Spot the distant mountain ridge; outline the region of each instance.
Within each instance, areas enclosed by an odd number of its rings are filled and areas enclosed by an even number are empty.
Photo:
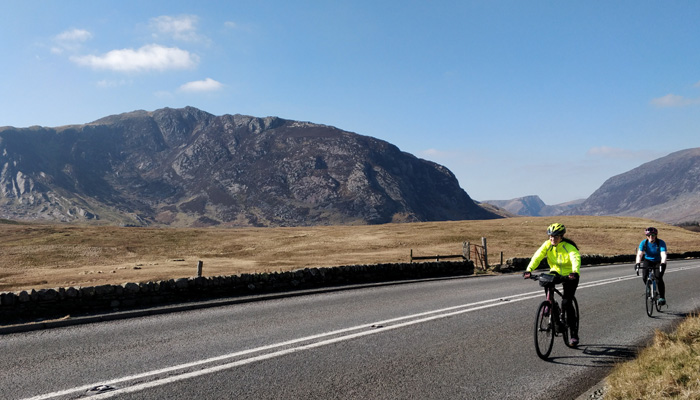
[[[60,127],[0,128],[0,218],[47,221],[80,221],[99,220],[110,223],[132,225],[197,226],[292,226],[454,220],[499,218],[496,214],[479,207],[459,185],[453,174],[445,167],[401,151],[390,143],[328,126],[273,117],[261,118],[239,115],[215,116],[192,107],[180,109],[165,108],[151,112],[139,111],[109,116],[87,124]]]
[[[614,176],[609,179],[584,202],[569,212],[570,214],[636,216],[675,224],[700,221],[700,148],[692,148],[675,152],[663,157],[644,164],[625,173]]]
[[[565,214],[583,201],[583,199],[556,205],[547,205],[536,195],[531,195],[508,200],[487,200],[482,203],[487,203],[506,210],[511,213],[521,216],[553,216]]]
[[[554,205],[547,205],[537,196],[526,196],[508,200],[488,200],[483,202],[521,216],[591,215],[630,216],[646,218],[672,224],[695,223],[700,222],[700,148],[692,148],[675,152],[663,157],[644,164],[625,173],[611,177],[587,199]]]

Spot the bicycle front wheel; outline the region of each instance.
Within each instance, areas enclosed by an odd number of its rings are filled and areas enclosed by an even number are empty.
[[[552,307],[548,301],[544,301],[539,306],[536,317],[534,331],[534,340],[536,352],[541,359],[546,360],[551,352],[553,344],[554,336],[552,320]]]
[[[654,299],[655,299],[654,303],[655,305],[656,311],[660,313],[661,311],[661,307],[658,302],[658,299],[661,297],[659,292],[658,289],[658,282],[654,282],[653,289],[654,287]]]
[[[647,314],[650,318],[652,316],[655,305],[655,298],[654,291],[652,285],[652,280],[648,278],[646,286],[646,293],[645,297],[646,309]]]
[[[580,316],[578,303],[575,297],[572,298],[572,303],[574,310],[574,321],[569,321],[567,318],[567,326],[564,330],[563,335],[563,339],[567,347],[574,348],[569,341],[569,332],[570,328],[575,327],[576,331],[578,330]]]

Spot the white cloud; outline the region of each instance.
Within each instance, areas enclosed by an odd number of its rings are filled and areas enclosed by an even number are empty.
[[[193,15],[185,15],[177,17],[165,16],[158,17],[150,19],[150,26],[155,32],[154,36],[166,35],[177,40],[192,42],[207,41],[206,37],[197,33],[197,29],[198,17]]]
[[[61,42],[84,42],[90,39],[92,35],[89,31],[82,29],[73,29],[61,33],[55,36],[55,40]]]
[[[101,56],[87,55],[89,56],[77,56],[71,57],[72,61],[80,65],[90,67],[96,69],[104,69],[122,72],[137,72],[153,70],[161,71],[173,69],[190,69],[196,67],[199,61],[199,57],[185,50],[152,44],[141,47],[137,50],[129,49],[113,50]]]
[[[223,84],[217,81],[210,78],[207,78],[204,80],[188,82],[180,86],[179,90],[187,92],[207,92],[219,90],[223,87]]]
[[[224,24],[225,27],[230,29],[234,29],[238,28],[238,24],[234,22],[230,21],[226,21]]]
[[[80,47],[82,43],[92,38],[92,33],[83,29],[72,29],[63,32],[53,37],[53,41],[57,44],[51,47],[51,53],[60,54],[66,51],[77,51]]]
[[[698,104],[700,104],[700,99],[689,98],[673,94],[669,94],[662,97],[652,99],[651,104],[657,107],[680,107]]]

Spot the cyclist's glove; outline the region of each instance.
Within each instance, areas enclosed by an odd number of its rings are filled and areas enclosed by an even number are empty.
[[[635,266],[635,271],[638,277],[639,275],[640,263],[637,263]]]
[[[666,263],[661,263],[660,266],[661,273],[664,273],[666,269]]]
[[[525,279],[529,279],[531,275],[532,274],[528,271],[525,271],[523,274],[523,278]]]
[[[569,274],[568,277],[571,280],[577,279],[579,276],[579,274],[574,272],[573,272]]]

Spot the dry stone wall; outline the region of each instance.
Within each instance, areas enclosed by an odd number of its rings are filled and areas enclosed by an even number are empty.
[[[185,302],[323,287],[414,279],[456,276],[474,274],[474,264],[470,261],[460,262],[436,262],[358,265],[322,268],[309,268],[286,272],[247,274],[227,276],[182,278],[164,281],[83,287],[58,288],[4,293],[0,294],[0,325],[20,321],[82,315],[94,313],[126,310]]]
[[[286,272],[247,274],[227,276],[183,278],[163,281],[82,287],[59,288],[0,293],[0,326],[22,321],[118,311],[123,311],[156,306],[206,300],[237,297],[250,295],[357,284],[375,283],[415,279],[470,275],[474,273],[474,265],[472,261],[456,262],[440,261],[434,262],[360,265],[320,268],[309,268]],[[634,255],[605,256],[601,255],[582,255],[582,265],[592,265],[634,262]],[[511,258],[503,265],[492,266],[491,270],[498,272],[510,272],[523,271],[529,263],[530,258]],[[670,253],[668,259],[700,258],[700,252]]]

